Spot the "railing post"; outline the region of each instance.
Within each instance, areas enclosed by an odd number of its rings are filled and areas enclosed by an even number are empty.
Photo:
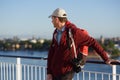
[[[16,69],[16,80],[22,80],[22,71],[21,62],[21,58],[17,58],[17,62]]]
[[[111,80],[116,80],[116,65],[112,65],[112,76],[113,74],[112,78],[114,79]]]

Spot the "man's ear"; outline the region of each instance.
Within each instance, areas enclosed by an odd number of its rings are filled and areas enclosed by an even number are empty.
[[[59,22],[59,18],[57,17],[55,18],[56,22]]]

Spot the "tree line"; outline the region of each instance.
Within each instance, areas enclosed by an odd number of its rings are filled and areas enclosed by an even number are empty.
[[[30,41],[30,40],[21,41],[19,40],[0,40],[0,51],[10,51],[23,50],[27,50],[40,51],[44,51],[49,50],[50,44],[51,44],[51,40],[44,39],[44,42],[36,41],[35,43]],[[99,41],[98,41],[106,51],[112,55],[120,55],[120,53],[119,48],[118,50],[115,46],[115,42],[111,40],[106,40],[104,43],[104,44]],[[94,50],[90,47],[89,46],[89,51],[93,51]]]

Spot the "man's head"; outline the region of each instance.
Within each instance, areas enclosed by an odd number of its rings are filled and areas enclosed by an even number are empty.
[[[67,15],[64,9],[58,8],[57,9],[53,11],[53,13],[48,17],[51,18],[52,18],[52,22],[55,28],[61,29],[65,24],[67,20]]]

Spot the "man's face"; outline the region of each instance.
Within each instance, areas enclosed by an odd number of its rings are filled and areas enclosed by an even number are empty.
[[[59,20],[58,17],[54,17],[53,15],[52,20],[53,25],[55,28],[59,28],[58,27]]]

